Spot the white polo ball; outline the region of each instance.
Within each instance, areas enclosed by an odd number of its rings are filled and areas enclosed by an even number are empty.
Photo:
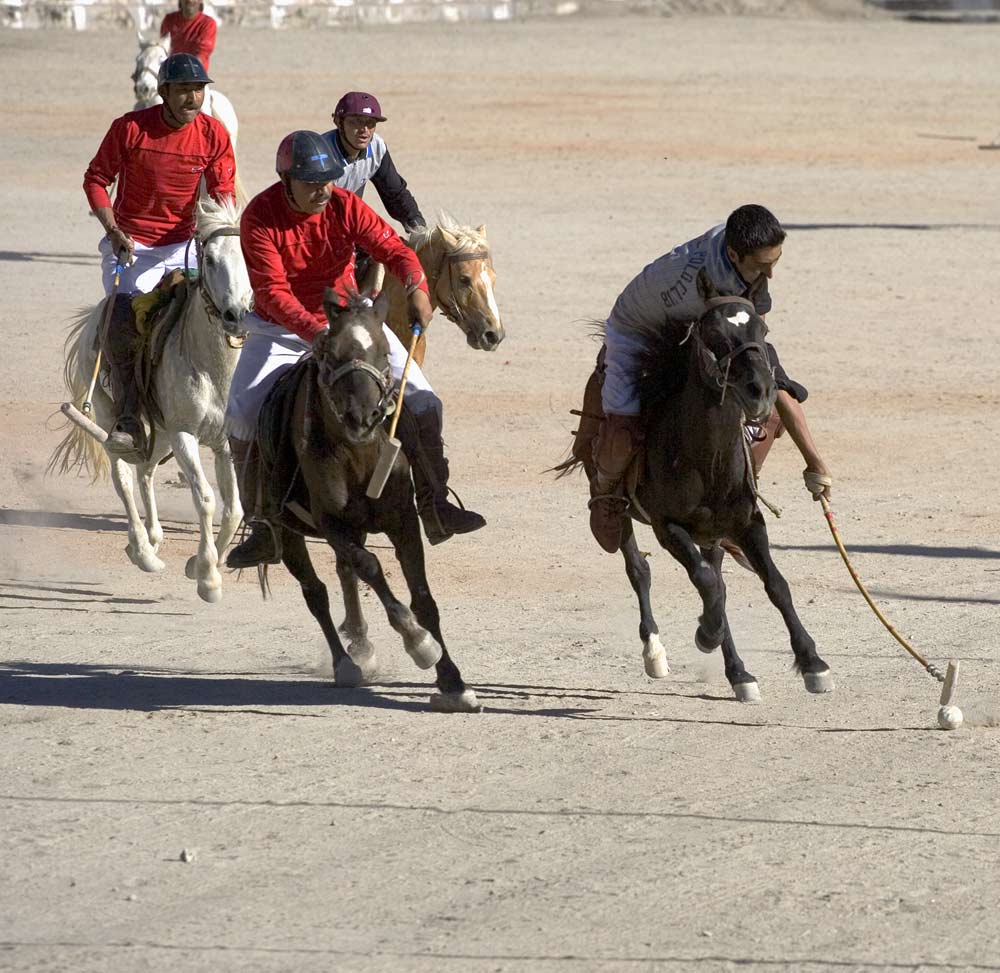
[[[956,729],[962,725],[964,719],[962,711],[958,706],[949,705],[939,707],[937,720],[940,727],[946,730],[952,730]]]

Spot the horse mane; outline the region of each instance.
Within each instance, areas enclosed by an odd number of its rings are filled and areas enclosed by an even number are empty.
[[[438,211],[436,224],[432,226],[415,228],[410,234],[409,243],[412,249],[417,250],[431,243],[436,233],[440,237],[440,230],[446,230],[457,238],[458,246],[448,248],[447,253],[471,252],[490,249],[489,244],[485,236],[468,225],[461,224],[450,214],[446,211]]]
[[[642,412],[646,413],[658,408],[681,391],[687,379],[687,360],[694,343],[686,340],[696,323],[685,325],[667,322],[659,327],[637,326],[627,330],[641,342],[641,348],[636,357],[639,396]]]
[[[232,197],[225,196],[217,200],[203,192],[199,197],[195,210],[196,230],[198,238],[204,238],[216,230],[226,228],[239,227],[240,222],[241,208]]]

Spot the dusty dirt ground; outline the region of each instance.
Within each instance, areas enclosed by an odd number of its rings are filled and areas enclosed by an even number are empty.
[[[644,530],[672,676],[658,683],[643,676],[636,607],[619,558],[601,554],[587,532],[583,479],[556,481],[542,472],[564,454],[595,348],[583,322],[606,315],[621,287],[651,258],[753,200],[770,206],[790,228],[769,323],[788,369],[810,386],[810,424],[835,475],[835,513],[861,573],[895,625],[934,661],[962,660],[960,700],[973,722],[991,723],[998,695],[998,433],[1000,154],[977,150],[1000,129],[996,27],[821,19],[639,18],[355,32],[222,31],[212,73],[241,115],[241,170],[253,192],[270,183],[275,144],[292,127],[326,128],[335,98],[349,87],[376,91],[390,120],[382,130],[426,214],[445,207],[465,222],[489,226],[508,338],[497,354],[473,353],[444,318],[431,331],[428,372],[445,401],[455,486],[490,522],[488,530],[429,550],[429,570],[451,652],[487,708],[477,717],[429,713],[430,678],[412,667],[371,596],[366,601],[383,663],[382,681],[364,691],[335,691],[320,667],[326,650],[293,582],[275,571],[273,600],[263,604],[253,579],[228,576],[220,605],[200,604],[182,566],[195,547],[189,499],[171,464],[161,477],[167,573],[144,576],[124,558],[124,517],[109,485],[41,476],[58,432],[62,335],[72,311],[100,295],[95,221],[88,217],[80,177],[112,118],[127,109],[134,40],[128,33],[0,33],[5,179],[0,187],[3,354],[0,360],[0,653],[0,967],[9,970],[788,971],[1000,970],[996,728],[935,729],[938,686],[889,638],[857,594],[802,483],[795,447],[782,441],[771,456],[762,483],[785,516],[768,522],[778,562],[837,682],[832,696],[810,697],[795,674],[782,622],[751,575],[727,566],[732,629],[764,696],[756,707],[734,703],[719,660],[693,648],[697,600],[681,571]],[[315,545],[320,570],[336,585],[331,557]]]

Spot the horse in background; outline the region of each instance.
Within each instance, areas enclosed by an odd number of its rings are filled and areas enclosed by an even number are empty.
[[[284,565],[299,582],[307,605],[322,629],[331,652],[336,686],[354,687],[373,678],[376,652],[369,641],[358,589],[359,578],[374,590],[411,658],[422,670],[435,666],[439,692],[431,697],[432,708],[449,712],[479,712],[475,691],[467,688],[443,641],[438,610],[427,581],[421,532],[408,463],[400,453],[379,498],[371,499],[365,494],[383,448],[389,446],[383,423],[388,412],[403,405],[394,401],[388,358],[389,345],[382,325],[390,303],[384,290],[373,303],[357,294],[343,307],[331,289],[327,289],[324,304],[330,327],[315,339],[311,353],[278,381],[259,416],[258,439],[266,474],[260,477],[278,524],[278,545]],[[349,641],[348,653],[330,616],[328,591],[314,570],[304,535],[321,537],[333,548],[346,611],[342,631]],[[377,556],[365,547],[368,533],[385,533],[394,549],[410,593],[410,608],[399,601],[390,589]],[[261,568],[265,591],[267,567]]]
[[[721,571],[723,538],[738,544],[787,624],[797,669],[810,693],[830,692],[834,688],[828,665],[816,654],[815,644],[795,613],[788,585],[771,558],[765,522],[760,512],[745,424],[765,421],[774,405],[776,389],[765,341],[767,327],[756,311],[752,297],[720,295],[703,267],[699,272],[696,285],[708,309],[679,345],[670,329],[636,333],[648,349],[640,369],[643,415],[647,417],[645,442],[637,475],[628,474],[629,517],[650,525],[659,543],[684,567],[701,597],[703,609],[695,635],[696,647],[707,653],[721,645],[727,677],[739,702],[760,700],[759,687],[737,653],[726,615],[726,588]],[[631,520],[626,520],[622,549],[627,575],[638,599],[645,671],[652,678],[664,678],[670,671],[650,604],[651,571],[637,544]],[[589,448],[578,443],[575,456],[557,467],[560,477],[582,464],[591,480],[596,472]]]
[[[436,225],[412,231],[408,244],[419,257],[429,288],[432,306],[441,309],[445,316],[462,330],[470,347],[485,351],[495,351],[506,335],[494,292],[496,278],[485,226],[474,228],[457,223],[448,213],[440,213]],[[412,337],[403,287],[393,276],[385,275],[384,287],[390,298],[387,324],[407,348]],[[422,365],[426,350],[426,335],[421,335],[413,358]]]
[[[223,425],[230,384],[244,336],[242,322],[252,303],[252,292],[239,240],[240,207],[230,199],[218,202],[202,194],[195,209],[199,272],[173,327],[151,339],[151,400],[154,404],[150,452],[145,461],[136,464],[146,519],[144,526],[134,501],[132,468],[123,458],[109,455],[101,445],[113,423],[113,401],[99,381],[93,395],[95,425],[75,425],[53,453],[48,470],[65,473],[78,468],[89,470],[95,481],[110,472],[114,487],[127,512],[129,539],[125,554],[144,572],[160,572],[166,567],[157,555],[163,539],[152,482],[157,465],[172,452],[191,489],[200,529],[199,551],[186,562],[186,577],[197,581],[198,596],[210,603],[221,599],[221,576],[218,570],[219,555],[230,542],[242,518],[233,462]],[[84,401],[93,372],[107,299],[77,316],[67,339],[64,375],[72,403]],[[198,448],[204,444],[214,452],[216,478],[223,505],[218,536],[213,542],[212,523],[217,503],[202,466]]]

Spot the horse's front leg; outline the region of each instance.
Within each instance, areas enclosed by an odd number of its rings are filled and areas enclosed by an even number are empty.
[[[725,636],[726,625],[724,592],[720,589],[720,577],[702,555],[701,551],[684,529],[675,524],[664,522],[654,526],[654,530],[661,545],[684,566],[690,579],[702,598],[703,610],[695,636],[696,645],[702,652],[710,652],[721,644]]]
[[[158,517],[158,512],[154,490],[154,479],[157,466],[169,452],[169,444],[165,443],[155,448],[148,462],[137,464],[137,471],[140,493],[146,514],[146,529],[149,542],[154,552],[157,554],[163,540],[163,529]]]
[[[222,446],[213,450],[216,478],[222,505],[219,530],[216,540],[216,549],[220,556],[227,548],[239,526],[243,516],[243,512],[239,496],[236,472],[228,441],[224,441]]]
[[[431,696],[431,708],[444,712],[481,712],[482,708],[474,691],[466,686],[458,668],[451,658],[445,645],[440,625],[440,614],[427,580],[422,538],[416,509],[411,499],[403,508],[397,524],[386,525],[386,533],[393,545],[411,596],[411,607],[417,619],[432,635],[442,650],[436,664],[436,683],[441,692]]]
[[[357,575],[349,559],[336,555],[336,569],[340,583],[345,612],[345,619],[338,631],[349,640],[348,651],[351,657],[360,668],[366,681],[371,681],[377,673],[377,665],[375,649],[367,637],[368,626],[362,609]]]
[[[140,516],[133,493],[133,475],[130,465],[120,458],[109,454],[111,462],[111,476],[114,487],[125,508],[128,524],[129,541],[125,549],[126,554],[132,562],[142,570],[150,573],[163,571],[165,566],[158,556]]]
[[[420,668],[429,668],[439,661],[442,655],[442,649],[427,630],[419,624],[412,611],[398,600],[389,587],[377,557],[360,544],[361,536],[331,515],[324,514],[319,517],[319,528],[327,542],[333,547],[339,559],[344,559],[353,569],[359,578],[373,589],[386,611],[390,624],[402,636],[406,651]]]
[[[366,680],[362,670],[345,651],[330,614],[328,590],[316,573],[312,564],[304,537],[291,531],[282,530],[282,561],[292,575],[299,583],[308,608],[321,627],[331,652],[335,684],[339,687],[353,688],[360,685]]]
[[[638,547],[631,520],[626,520],[625,538],[620,549],[625,561],[626,573],[639,602],[640,612],[639,634],[643,644],[643,657],[645,673],[652,678],[665,678],[670,671],[664,647],[659,637],[659,630],[652,613],[650,596],[651,582],[651,571],[647,560]]]
[[[803,677],[806,689],[812,693],[825,693],[833,691],[834,684],[829,667],[816,653],[815,643],[802,624],[794,608],[788,584],[774,563],[770,553],[766,526],[760,513],[756,510],[749,526],[737,540],[757,574],[762,580],[768,597],[781,613],[789,633],[792,648],[795,658],[795,668]]]
[[[724,659],[725,675],[733,689],[736,699],[741,702],[756,702],[760,700],[760,693],[756,678],[746,670],[745,666],[736,649],[727,617],[725,617],[725,632],[721,647]],[[711,548],[702,548],[701,553],[705,560],[711,565],[717,576],[724,610],[726,597],[726,589],[721,567],[724,555],[722,548],[716,545]]]
[[[199,542],[198,553],[189,559],[186,566],[186,577],[197,581],[198,594],[205,602],[217,603],[222,597],[222,579],[218,569],[218,553],[213,536],[213,520],[215,509],[215,496],[201,466],[198,441],[191,433],[179,431],[172,436],[172,445],[176,461],[187,477],[199,523]]]

